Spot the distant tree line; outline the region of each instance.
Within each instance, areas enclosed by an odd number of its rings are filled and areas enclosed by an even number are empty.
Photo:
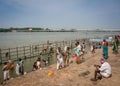
[[[11,30],[10,29],[6,29],[0,28],[0,32],[10,32]]]
[[[13,32],[11,31],[15,30],[19,32],[20,31],[24,31],[22,32],[27,31],[29,31],[30,28],[14,28],[10,27],[12,28],[0,28],[0,32]],[[39,30],[45,30],[44,28],[32,28],[33,32],[35,30],[41,31]],[[46,28],[46,30],[48,30],[50,29]]]
[[[14,28],[10,27],[12,28],[0,28],[0,32],[10,32],[14,31],[19,32],[30,32],[28,31],[33,32],[74,32],[75,30],[76,29],[67,30],[63,29],[59,30],[52,30],[48,28],[32,28],[34,27],[30,28],[31,27],[23,28]],[[31,30],[30,31],[30,29],[31,29]]]

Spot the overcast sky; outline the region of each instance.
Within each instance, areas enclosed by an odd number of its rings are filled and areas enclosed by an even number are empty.
[[[0,27],[8,28],[11,27],[40,27],[52,29],[75,29],[73,28],[80,29],[120,29],[120,0],[0,0]]]

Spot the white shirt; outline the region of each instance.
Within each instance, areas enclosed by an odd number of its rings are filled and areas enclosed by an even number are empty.
[[[64,52],[68,51],[67,50],[67,46],[64,47]]]
[[[80,50],[81,50],[81,46],[80,44],[76,47]]]
[[[102,72],[107,73],[107,74],[111,74],[112,73],[110,64],[108,62],[104,62],[99,69],[101,73]]]

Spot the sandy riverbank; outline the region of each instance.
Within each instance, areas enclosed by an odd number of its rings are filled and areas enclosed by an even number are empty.
[[[56,64],[54,64],[48,67],[41,70],[36,70],[38,71],[31,72],[25,75],[17,77],[17,78],[10,79],[10,80],[6,82],[5,86],[95,86],[119,86],[120,84],[120,80],[119,82],[120,76],[120,53],[118,54],[116,55],[112,53],[112,49],[110,46],[109,51],[109,59],[107,61],[109,62],[112,67],[112,77],[110,78],[104,78],[101,80],[96,81],[98,82],[94,82],[90,81],[94,74],[94,69],[95,69],[93,65],[96,64],[100,64],[99,61],[99,60],[102,56],[102,51],[101,49],[97,49],[95,54],[93,55],[89,52],[84,56],[86,61],[80,64],[72,63],[67,67],[57,71],[56,68]],[[55,73],[51,76],[48,76],[48,72],[51,70],[55,71],[53,72]],[[86,72],[87,71],[91,72],[87,75],[82,74]],[[120,48],[119,51],[120,52]]]

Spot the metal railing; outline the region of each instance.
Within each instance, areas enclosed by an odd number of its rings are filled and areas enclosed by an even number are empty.
[[[63,49],[65,45],[71,47],[69,48],[73,48],[75,44],[75,42],[78,40],[72,40],[70,41],[65,41],[55,42],[51,42],[47,41],[47,43],[43,44],[33,45],[25,46],[13,48],[4,49],[0,49],[0,64],[5,63],[3,62],[10,60],[8,59],[15,61],[19,59],[17,58],[21,58],[25,59],[35,57],[40,55],[40,53],[45,54],[47,54],[51,52],[51,48],[52,48],[54,52],[57,48],[57,47],[61,47],[61,49]]]

